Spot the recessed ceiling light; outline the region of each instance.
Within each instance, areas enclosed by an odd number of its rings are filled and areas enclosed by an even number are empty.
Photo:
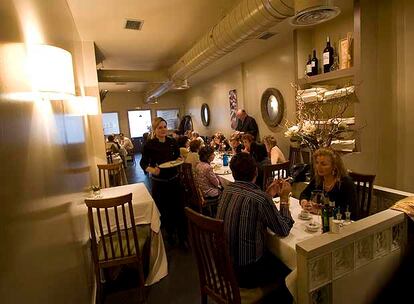
[[[129,89],[126,91],[130,92],[132,90]]]

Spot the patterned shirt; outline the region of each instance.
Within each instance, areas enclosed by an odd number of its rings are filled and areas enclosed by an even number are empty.
[[[288,207],[283,205],[279,212],[272,200],[271,196],[262,191],[259,187],[250,182],[236,181],[225,188],[220,200],[217,213],[217,218],[224,220],[224,228],[232,259],[235,266],[243,266],[251,264],[259,260],[264,255],[266,227],[270,229],[277,235],[283,237],[288,235],[293,225],[294,221],[291,216]]]
[[[213,171],[213,169],[209,163],[204,162],[200,162],[196,164],[195,173],[195,178],[202,192],[204,197],[214,197],[220,194],[219,188],[220,183],[218,178]]]

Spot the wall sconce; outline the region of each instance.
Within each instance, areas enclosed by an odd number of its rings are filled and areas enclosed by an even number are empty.
[[[69,104],[69,106],[67,115],[72,116],[70,115],[79,116],[89,115],[91,116],[100,114],[99,113],[99,109],[98,102],[99,104],[97,97],[91,96],[74,96],[69,99],[68,106]]]
[[[63,49],[48,45],[28,45],[28,56],[29,72],[34,93],[35,91],[45,95],[50,99],[63,99],[67,98],[67,95],[75,95],[75,90],[74,77],[71,53]]]

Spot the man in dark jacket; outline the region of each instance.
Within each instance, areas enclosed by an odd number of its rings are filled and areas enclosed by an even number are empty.
[[[237,124],[236,131],[247,133],[251,134],[254,138],[254,140],[256,140],[258,133],[258,127],[256,122],[254,118],[248,115],[244,109],[239,109],[236,114],[237,120]]]

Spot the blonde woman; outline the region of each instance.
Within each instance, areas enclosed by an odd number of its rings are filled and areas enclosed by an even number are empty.
[[[283,153],[277,145],[277,140],[271,135],[266,135],[268,136],[264,136],[263,141],[266,147],[267,152],[272,164],[274,164],[286,162],[286,159]]]
[[[180,155],[180,151],[176,140],[167,136],[167,123],[163,118],[157,117],[152,122],[152,129],[153,131],[152,138],[147,141],[143,148],[142,156],[140,165],[143,170],[151,175],[152,185],[152,196],[161,214],[162,224],[167,233],[167,239],[170,243],[174,243],[174,234],[177,232],[179,240],[184,245],[186,236],[185,225],[185,218],[180,198],[181,196],[177,167],[164,168],[160,168],[159,165],[166,162],[176,160]]]
[[[341,158],[338,153],[328,148],[319,148],[313,155],[313,160],[314,176],[308,185],[300,195],[300,203],[303,208],[314,213],[317,213],[318,207],[315,202],[310,201],[312,192],[316,190],[322,192],[331,201],[335,201],[335,207],[340,207],[341,212],[343,215],[348,205],[351,212],[351,218],[355,220],[356,212],[356,206],[357,202],[355,186],[352,180],[347,173]]]

